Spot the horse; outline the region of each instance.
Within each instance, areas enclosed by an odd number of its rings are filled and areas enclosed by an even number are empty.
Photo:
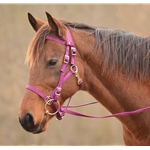
[[[110,29],[102,27],[98,27],[87,25],[83,23],[71,22],[65,20],[57,19],[46,12],[47,22],[41,20],[32,16],[29,12],[28,15],[28,19],[32,27],[36,33],[29,45],[25,61],[30,68],[28,86],[27,84],[19,112],[19,121],[22,127],[27,131],[35,134],[43,132],[48,128],[48,121],[55,115],[59,121],[64,117],[65,111],[69,113],[68,106],[63,109],[63,105],[67,99],[73,96],[77,91],[81,90],[89,93],[112,114],[123,112],[128,112],[149,107],[150,103],[150,38],[138,35],[120,30]],[[123,133],[123,137],[125,145],[150,145],[150,123],[149,110],[147,110],[133,115],[119,116],[114,116],[122,123]],[[77,112],[76,115],[80,115]]]

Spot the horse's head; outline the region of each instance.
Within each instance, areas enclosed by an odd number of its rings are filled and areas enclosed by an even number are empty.
[[[62,22],[52,17],[50,14],[46,13],[47,14],[48,24],[38,19],[36,19],[30,14],[28,14],[29,21],[31,25],[36,32],[35,36],[31,42],[28,49],[26,61],[27,61],[30,67],[29,82],[23,98],[19,114],[19,120],[23,128],[28,131],[34,133],[39,133],[47,129],[49,119],[56,114],[57,118],[61,120],[60,106],[64,103],[66,99],[70,97],[78,91],[81,83],[80,77],[84,78],[83,77],[83,69],[81,61],[79,54],[76,50],[69,30],[65,26]],[[77,73],[79,69],[79,74]]]

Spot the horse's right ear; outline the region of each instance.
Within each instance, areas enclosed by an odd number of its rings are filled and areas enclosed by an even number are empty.
[[[38,31],[38,29],[45,23],[41,20],[36,18],[36,20],[29,12],[28,15],[28,19],[31,25],[36,32]]]

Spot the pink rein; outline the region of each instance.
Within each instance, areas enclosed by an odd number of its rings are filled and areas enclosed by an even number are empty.
[[[110,115],[102,116],[92,116],[76,112],[68,109],[69,108],[73,108],[85,106],[97,103],[99,102],[93,102],[75,106],[69,106],[70,100],[71,102],[71,97],[70,97],[67,105],[61,107],[58,100],[59,96],[60,96],[63,83],[72,75],[73,75],[74,73],[77,78],[77,83],[80,88],[82,85],[82,79],[79,77],[77,65],[76,67],[74,58],[76,54],[76,49],[69,30],[67,28],[67,41],[64,41],[54,37],[50,36],[46,36],[46,40],[50,40],[66,45],[66,50],[62,67],[61,66],[60,73],[61,71],[59,82],[55,89],[53,91],[50,95],[51,96],[46,96],[45,94],[41,92],[37,89],[30,85],[28,85],[27,84],[26,89],[30,90],[38,95],[45,100],[45,113],[51,115],[55,115],[56,113],[56,118],[59,120],[61,120],[65,114],[65,113],[77,116],[85,117],[90,118],[104,118],[117,117],[130,115],[139,113],[150,109],[150,106],[136,110],[127,112],[123,112]],[[53,108],[54,113],[50,113],[47,109],[46,106],[49,105]],[[70,61],[70,65],[71,64],[70,70],[65,76],[67,65]],[[57,103],[58,106],[56,107],[55,103]]]

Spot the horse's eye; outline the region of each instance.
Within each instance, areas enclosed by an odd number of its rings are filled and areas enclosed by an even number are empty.
[[[58,60],[56,59],[52,59],[48,62],[47,66],[55,66]]]

